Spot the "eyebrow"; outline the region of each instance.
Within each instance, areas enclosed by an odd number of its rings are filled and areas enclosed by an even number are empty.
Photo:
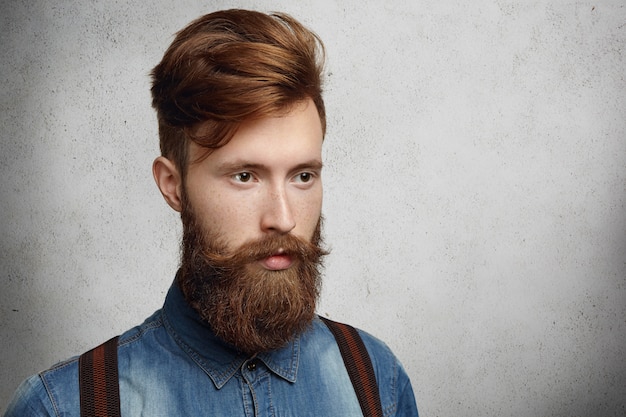
[[[323,164],[320,160],[316,159],[315,159],[297,165],[291,170],[293,171],[297,171],[305,169],[309,169],[311,170],[318,171],[322,170],[323,166]]]

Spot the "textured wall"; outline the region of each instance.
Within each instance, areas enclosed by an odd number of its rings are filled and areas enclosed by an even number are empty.
[[[0,410],[23,378],[125,330],[159,307],[177,266],[178,219],[162,200],[151,180],[151,163],[158,151],[154,113],[150,108],[148,71],[157,63],[175,31],[202,13],[232,6],[290,12],[316,30],[326,42],[328,53],[326,84],[329,128],[325,146],[325,189],[326,241],[334,250],[328,261],[321,312],[357,325],[385,339],[402,359],[412,378],[422,416],[525,416],[622,415],[626,414],[626,6],[622,0],[587,1],[326,1],[307,4],[289,1],[189,2],[4,1],[0,13],[0,136],[0,234]]]

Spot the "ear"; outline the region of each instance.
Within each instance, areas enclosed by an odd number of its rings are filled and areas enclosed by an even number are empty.
[[[153,175],[156,183],[164,198],[170,207],[179,212],[182,210],[182,202],[181,198],[182,186],[182,178],[175,164],[170,160],[160,155],[153,163]]]

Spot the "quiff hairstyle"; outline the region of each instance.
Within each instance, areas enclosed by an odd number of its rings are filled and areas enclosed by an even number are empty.
[[[289,15],[276,13],[268,14],[252,11],[234,9],[211,13],[199,18],[178,33],[159,64],[152,71],[152,106],[156,109],[159,126],[160,147],[162,155],[173,161],[184,177],[188,162],[188,145],[190,140],[206,149],[207,153],[228,143],[243,121],[286,114],[296,104],[310,98],[316,106],[324,134],[326,129],[325,109],[322,94],[322,72],[324,61],[324,48],[320,38]]]

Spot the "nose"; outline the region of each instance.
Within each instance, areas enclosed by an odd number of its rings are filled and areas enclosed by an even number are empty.
[[[264,233],[269,233],[286,234],[293,230],[296,224],[291,205],[290,204],[288,196],[284,188],[281,188],[270,191],[265,199],[263,215],[261,222],[261,227]]]

